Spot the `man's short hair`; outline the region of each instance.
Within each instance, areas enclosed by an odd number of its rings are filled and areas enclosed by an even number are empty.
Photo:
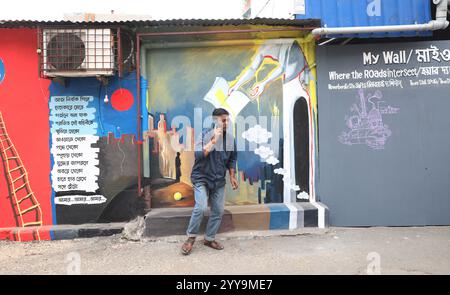
[[[216,116],[229,115],[229,112],[226,110],[222,108],[218,108],[214,109],[214,110],[212,114],[212,116]]]

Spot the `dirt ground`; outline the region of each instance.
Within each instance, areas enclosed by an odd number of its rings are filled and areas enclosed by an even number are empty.
[[[224,244],[226,250],[218,251],[203,246],[200,238],[190,256],[180,255],[180,246],[185,237],[177,236],[161,238],[148,238],[133,242],[122,238],[122,235],[84,239],[24,243],[0,241],[0,274],[362,274],[450,274],[450,227],[402,227],[388,228],[336,228],[287,231],[239,232],[218,235],[218,239]]]

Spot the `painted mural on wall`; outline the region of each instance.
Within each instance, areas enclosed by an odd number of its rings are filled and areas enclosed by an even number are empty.
[[[147,63],[146,68],[148,87],[146,122],[144,153],[144,176],[152,181],[149,187],[153,207],[193,206],[194,202],[190,173],[194,160],[194,146],[198,136],[204,128],[211,128],[211,110],[220,107],[229,111],[238,150],[237,171],[241,189],[234,191],[226,185],[226,204],[231,205],[274,203],[295,199],[299,195],[313,195],[314,167],[314,116],[309,89],[310,69],[304,53],[304,40],[268,40],[250,45],[229,46],[218,42],[217,46],[204,47],[149,49],[146,56]],[[312,138],[304,161],[308,161],[308,177],[311,181],[302,187],[295,182],[294,147],[291,143],[295,101],[300,99],[307,102],[308,125],[306,133]]]
[[[94,78],[75,78],[67,80],[65,84],[53,83],[50,88],[50,122],[52,167],[51,174],[52,186],[54,194],[53,200],[58,224],[73,224],[93,222],[125,221],[132,218],[145,208],[144,200],[137,197],[137,130],[135,88],[135,73],[131,73],[122,78],[110,76],[106,83]]]
[[[136,83],[136,73],[129,73],[120,78],[115,76],[100,80],[96,78],[69,78],[54,81],[39,78],[37,73],[36,30],[0,30],[0,43],[9,45],[0,47],[1,72],[0,81],[0,119],[2,170],[0,181],[0,228],[24,228],[6,236],[0,233],[0,239],[27,240],[51,239],[54,234],[49,230],[41,231],[39,226],[101,222],[128,221],[149,206],[146,199],[137,197],[138,159],[143,156],[144,189],[150,191],[152,207],[191,206],[193,201],[190,173],[194,160],[194,145],[196,137],[204,127],[210,127],[209,115],[216,106],[227,108],[232,114],[235,136],[244,148],[238,152],[239,192],[227,188],[227,204],[254,204],[283,202],[287,194],[313,196],[313,165],[308,164],[308,180],[305,185],[295,181],[295,167],[291,166],[293,149],[284,143],[292,134],[288,133],[293,104],[301,98],[306,102],[308,122],[305,133],[313,137],[308,143],[308,161],[314,158],[314,152],[315,100],[313,83],[309,83],[308,64],[314,62],[310,41],[298,40],[256,42],[252,45],[238,46],[220,46],[153,50],[148,54],[147,77],[141,77],[142,86],[146,87],[149,78],[148,93],[143,92],[144,146],[143,155],[138,154]],[[38,226],[37,230],[24,230],[32,226]],[[306,63],[304,55],[311,57]]]
[[[24,29],[1,29],[0,34],[0,87],[0,153],[2,159],[1,163],[0,184],[0,228],[19,228],[13,232],[0,232],[0,239],[6,239],[22,241],[31,240],[46,240],[51,238],[49,231],[36,230],[32,232],[28,228],[51,225],[53,216],[51,202],[50,169],[48,109],[47,105],[48,97],[48,81],[40,79],[36,73],[37,58],[36,54],[36,31]]]
[[[0,228],[19,228],[12,231],[0,231],[0,239],[23,240],[40,240],[51,239],[53,234],[49,228],[43,230],[40,226],[97,222],[126,221],[141,213],[145,206],[143,198],[137,198],[137,110],[135,73],[129,73],[121,78],[113,76],[102,82],[95,78],[67,78],[62,83],[40,78],[37,72],[38,57],[36,53],[37,31],[29,29],[21,30],[9,29],[0,31],[0,126],[0,154],[2,158],[0,184]]]

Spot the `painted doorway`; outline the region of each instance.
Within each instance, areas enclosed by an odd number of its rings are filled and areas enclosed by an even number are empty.
[[[310,149],[309,128],[310,130],[309,122],[308,105],[305,98],[301,97],[295,102],[293,110],[293,118],[294,122],[293,126],[294,138],[295,162],[295,182],[300,188],[300,192],[306,192],[309,196],[310,192],[309,184],[310,180],[310,155],[309,151]],[[307,202],[307,199],[296,198],[298,202]]]

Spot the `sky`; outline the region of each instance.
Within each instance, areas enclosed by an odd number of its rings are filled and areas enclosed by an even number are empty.
[[[128,14],[149,15],[154,19],[200,18],[240,18],[242,14],[243,0],[75,0],[69,1],[65,0],[26,0],[14,0],[10,1],[3,1],[0,11],[0,20],[63,20],[64,14],[71,13],[94,13],[107,14],[114,10],[114,14]]]

